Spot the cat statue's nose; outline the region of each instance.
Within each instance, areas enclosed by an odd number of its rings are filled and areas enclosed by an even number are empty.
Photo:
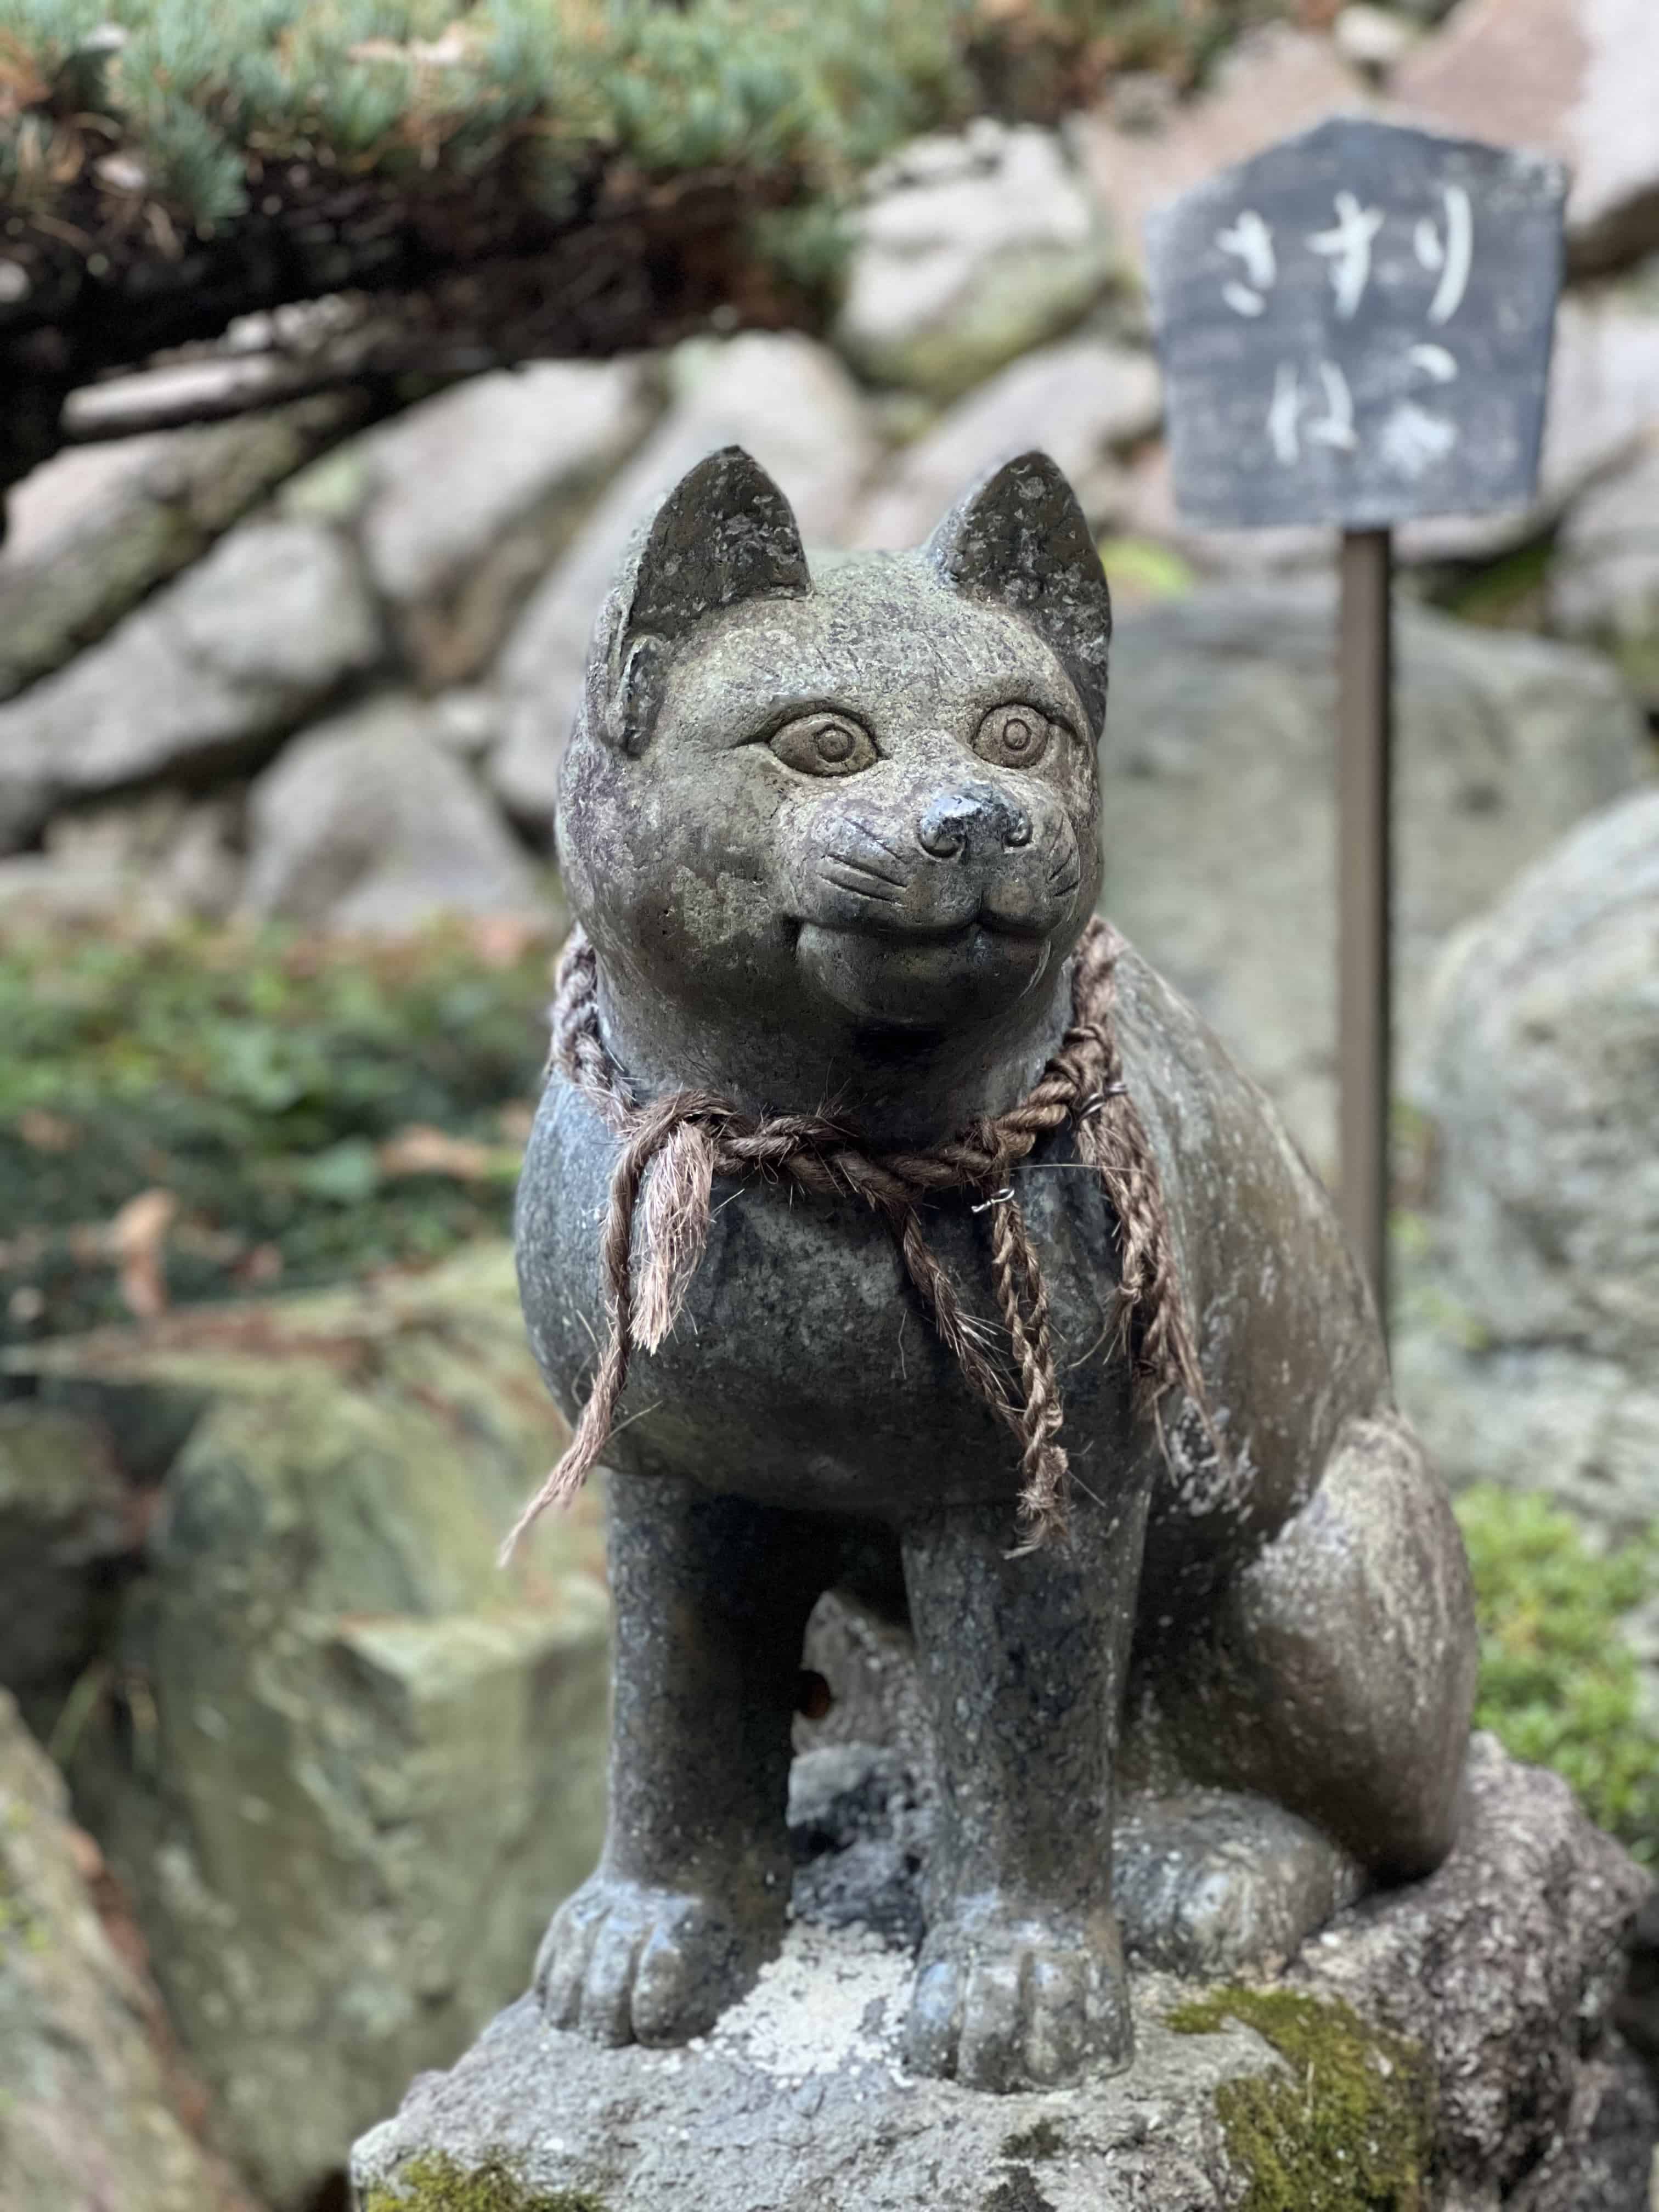
[[[1025,810],[990,784],[975,782],[939,793],[927,805],[918,823],[917,839],[923,850],[934,859],[977,859],[1002,849],[1018,848],[1030,842],[1031,821]]]

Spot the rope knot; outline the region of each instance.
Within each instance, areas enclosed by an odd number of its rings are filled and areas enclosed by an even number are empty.
[[[571,1503],[610,1438],[635,1344],[655,1352],[673,1328],[707,1245],[714,1180],[783,1182],[809,1195],[861,1199],[889,1221],[908,1279],[969,1386],[1011,1431],[1020,1446],[1022,1550],[1064,1534],[1068,1471],[1047,1285],[1013,1178],[1042,1138],[1070,1126],[1084,1163],[1093,1167],[1116,1218],[1121,1316],[1132,1360],[1137,1403],[1149,1412],[1172,1386],[1192,1399],[1218,1452],[1178,1277],[1156,1159],[1125,1081],[1111,1017],[1121,939],[1098,918],[1085,928],[1076,963],[1073,1022],[1032,1091],[1005,1115],[974,1122],[960,1137],[925,1153],[874,1151],[854,1129],[820,1115],[751,1116],[717,1093],[683,1091],[641,1104],[604,1044],[598,1018],[596,956],[582,931],[573,931],[562,959],[552,1017],[551,1067],[590,1099],[620,1139],[600,1245],[606,1331],[592,1388],[566,1452],[522,1511],[502,1550],[504,1562],[547,1504]],[[1011,1361],[1009,1372],[994,1364],[922,1230],[921,1204],[953,1191],[969,1193],[969,1212],[988,1219],[993,1279]],[[642,1206],[642,1267],[634,1281],[634,1223]]]

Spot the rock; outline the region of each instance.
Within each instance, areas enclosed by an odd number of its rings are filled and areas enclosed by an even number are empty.
[[[852,535],[858,546],[902,548],[921,544],[967,487],[997,463],[1036,444],[1049,453],[1075,487],[1091,522],[1098,526],[1115,515],[1121,502],[1120,452],[1155,432],[1162,415],[1160,380],[1153,356],[1097,338],[1079,338],[1031,352],[957,404],[932,429],[902,451],[857,519]]]
[[[486,797],[450,746],[439,713],[409,697],[391,694],[321,726],[291,743],[252,787],[248,804],[249,858],[245,898],[249,910],[333,931],[396,936],[416,932],[441,912],[536,914],[543,906],[530,866]]]
[[[1056,135],[1033,125],[1008,126],[985,117],[957,137],[931,137],[898,151],[872,174],[855,223],[856,242],[836,334],[837,345],[862,372],[878,382],[909,386],[945,400],[963,392],[1013,358],[1076,323],[1116,273],[1116,252]]]
[[[498,1573],[495,1551],[520,1499],[559,1447],[559,1430],[524,1346],[506,1243],[470,1251],[423,1276],[387,1276],[365,1289],[173,1315],[148,1328],[43,1346],[28,1354],[42,1400],[105,1421],[124,1455],[143,1451],[165,1480],[147,1571],[126,1595],[112,1656],[112,1698],[88,1717],[72,1768],[77,1802],[131,1896],[181,2043],[213,2091],[221,2138],[276,2212],[306,2205],[416,2069],[447,2063],[495,2008],[523,1987],[549,1911],[592,1865],[601,1832],[606,1667],[601,1540],[591,1508],[544,1530],[518,1574]]]
[[[1443,1469],[1455,1482],[1484,1478],[1545,1489],[1615,1531],[1645,1525],[1659,1512],[1659,1162],[1654,1145],[1654,1098],[1659,1095],[1659,792],[1650,788],[1595,815],[1530,868],[1449,950],[1435,977],[1415,1100],[1431,1121],[1436,1163],[1431,1251],[1418,1267],[1414,1321],[1403,1332],[1397,1365],[1401,1391]]]
[[[1136,1976],[1137,2056],[1129,2073],[1042,2094],[986,2095],[903,2074],[896,2037],[912,1964],[908,1946],[802,1912],[757,1988],[687,2051],[605,2050],[544,2026],[530,1998],[504,2012],[453,2072],[417,2081],[398,2113],[357,2144],[352,2170],[362,2212],[440,2212],[489,2181],[493,2202],[680,2212],[693,2172],[698,2212],[803,2212],[824,2205],[1010,2212],[1231,2212],[1242,2204],[1409,2203],[1453,2212],[1505,2202],[1565,2212],[1644,2212],[1656,2124],[1652,2088],[1608,2021],[1646,1876],[1587,1822],[1559,1778],[1510,1763],[1490,1738],[1476,1740],[1461,1841],[1437,1875],[1346,1910],[1274,1984],[1248,1991]],[[860,1782],[854,1759],[798,1787],[819,1821],[826,1859],[854,1862],[874,1899],[886,1870],[869,1782],[884,1771],[873,1753]]]
[[[150,590],[200,557],[216,538],[365,414],[368,403],[362,392],[322,394],[228,423],[64,449],[9,491],[5,540],[0,547],[0,699],[60,666],[74,652],[99,638]]]
[[[1095,199],[1108,211],[1124,252],[1138,273],[1145,274],[1145,220],[1151,212],[1215,173],[1333,117],[1364,106],[1364,81],[1346,67],[1331,40],[1283,26],[1269,26],[1240,40],[1217,69],[1211,88],[1173,108],[1163,130],[1127,129],[1113,120],[1109,109],[1082,118],[1074,139],[1084,173]]]
[[[1568,513],[1553,550],[1547,580],[1547,611],[1551,627],[1564,635],[1590,640],[1614,653],[1627,683],[1650,718],[1659,717],[1659,422],[1656,418],[1645,450],[1632,465],[1587,490]]]
[[[1214,589],[1125,611],[1115,650],[1112,700],[1102,753],[1107,910],[1144,953],[1188,994],[1276,1099],[1313,1159],[1329,1171],[1334,1151],[1334,602],[1318,591]],[[1399,619],[1397,1033],[1408,1050],[1418,1031],[1425,973],[1447,933],[1582,816],[1632,787],[1644,763],[1639,723],[1607,664],[1583,652],[1402,608]]]
[[[641,368],[631,361],[606,363],[548,362],[474,379],[412,410],[330,461],[329,470],[357,471],[360,540],[371,579],[392,611],[409,665],[423,688],[453,684],[475,674],[498,646],[535,581],[561,554],[599,491],[643,437],[652,418]]]
[[[242,876],[242,859],[236,848],[241,808],[234,793],[192,803],[178,791],[149,791],[135,799],[100,802],[57,817],[45,826],[42,853],[0,860],[0,912],[8,922],[28,915],[47,923],[108,922],[166,927],[188,919],[222,919],[237,902]]]
[[[1334,42],[1342,60],[1373,77],[1385,77],[1416,42],[1417,27],[1409,17],[1384,8],[1367,4],[1365,0],[1356,0],[1341,9],[1332,27]]]
[[[9,2212],[252,2212],[224,2172],[186,2130],[176,2111],[155,1993],[137,1963],[118,1950],[100,1920],[85,1877],[97,1858],[89,1839],[70,1825],[63,1780],[22,1725],[13,1700],[0,1691],[0,2195]]]
[[[24,843],[54,805],[131,785],[222,771],[259,754],[348,676],[371,666],[380,653],[377,619],[347,549],[329,531],[312,522],[251,523],[223,538],[201,563],[125,619],[106,640],[0,708],[0,851]]]
[[[675,359],[680,392],[666,419],[599,501],[565,556],[527,605],[500,660],[505,734],[489,764],[492,786],[514,816],[545,836],[549,831],[561,758],[582,677],[591,630],[629,537],[654,501],[708,452],[738,441],[776,478],[792,503],[808,542],[834,545],[846,542],[859,492],[876,462],[877,447],[858,390],[832,353],[799,336],[748,334],[722,344],[704,342],[680,349]]]
[[[1652,123],[1659,106],[1659,51],[1649,0],[1466,0],[1446,25],[1402,62],[1393,79],[1393,93],[1428,128],[1555,153],[1573,174],[1566,215],[1570,261],[1580,270],[1614,265],[1659,244],[1659,139]]]
[[[96,1654],[112,1607],[115,1571],[136,1552],[143,1528],[139,1495],[123,1480],[104,1436],[94,1425],[67,1411],[41,1412],[28,1405],[0,1401],[0,1684],[19,1697],[33,1717],[46,1723]]]

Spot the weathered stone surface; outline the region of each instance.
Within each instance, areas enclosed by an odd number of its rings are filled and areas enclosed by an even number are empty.
[[[1168,110],[1159,128],[1126,128],[1106,111],[1083,118],[1076,136],[1081,165],[1094,198],[1109,212],[1126,256],[1138,270],[1144,269],[1146,216],[1218,171],[1340,113],[1363,108],[1367,99],[1363,79],[1345,65],[1331,40],[1281,26],[1270,26],[1239,42],[1218,69],[1212,88]]]
[[[5,543],[0,546],[0,698],[64,664],[75,650],[99,638],[146,592],[200,556],[217,537],[326,445],[362,418],[367,404],[360,392],[322,394],[228,423],[66,449],[9,491]]]
[[[1106,910],[1198,1006],[1249,1069],[1267,1085],[1316,1162],[1334,1165],[1334,601],[1317,591],[1216,590],[1125,612],[1115,648],[1112,701],[1102,752]],[[1408,1050],[1418,1030],[1423,981],[1444,937],[1581,817],[1631,788],[1644,768],[1639,721],[1605,662],[1575,650],[1402,609],[1399,621],[1396,972],[1399,1035]]]
[[[1397,1361],[1401,1389],[1453,1480],[1486,1478],[1548,1489],[1592,1517],[1622,1527],[1645,1523],[1659,1512],[1659,1156],[1653,1139],[1659,1084],[1659,792],[1649,789],[1595,815],[1534,866],[1449,950],[1435,980],[1417,1099],[1433,1123],[1437,1167],[1432,1252],[1419,1272],[1420,1322],[1403,1334]]]
[[[358,527],[368,570],[379,592],[392,606],[404,652],[423,687],[454,684],[473,674],[495,648],[535,581],[561,553],[602,486],[643,436],[652,419],[641,371],[635,362],[547,362],[482,376],[412,410],[330,464],[330,475],[354,471]]]
[[[1553,550],[1547,584],[1548,618],[1553,628],[1567,636],[1590,639],[1613,652],[1627,682],[1649,714],[1659,714],[1659,421],[1656,421],[1644,451],[1633,464],[1586,491],[1568,513]]]
[[[1605,267],[1659,243],[1659,137],[1652,125],[1659,106],[1659,52],[1649,0],[1466,0],[1443,29],[1404,59],[1393,79],[1393,94],[1426,125],[1451,133],[1555,153],[1566,161],[1574,177],[1567,211],[1570,258],[1581,268]]]
[[[1118,254],[1058,137],[1033,125],[1011,127],[981,118],[959,137],[928,137],[895,155],[872,176],[856,223],[858,238],[836,331],[837,344],[860,369],[879,382],[913,386],[947,399],[964,391],[1018,355],[1074,324],[1115,275]]]
[[[17,1694],[31,1711],[45,1715],[93,1659],[110,1609],[112,1569],[137,1547],[141,1525],[137,1498],[117,1468],[106,1439],[94,1425],[69,1413],[0,1401],[0,1685]]]
[[[442,912],[536,914],[543,906],[531,868],[499,815],[441,732],[438,712],[402,695],[392,694],[320,726],[292,743],[252,786],[248,800],[249,858],[244,900],[251,910],[333,930],[393,935],[413,932]]]
[[[799,336],[750,334],[725,343],[689,345],[675,357],[679,394],[667,417],[601,500],[562,560],[531,600],[510,638],[500,664],[506,732],[489,764],[493,786],[511,812],[545,834],[550,823],[558,768],[578,696],[592,623],[630,534],[657,498],[702,455],[738,438],[776,478],[789,499],[809,542],[836,545],[846,541],[859,492],[876,461],[876,445],[859,391],[833,354]]]
[[[1124,475],[1117,454],[1157,429],[1162,410],[1158,371],[1152,354],[1086,337],[1033,351],[951,408],[934,428],[902,450],[855,520],[852,535],[858,546],[903,548],[923,541],[962,490],[998,462],[1040,443],[1070,478],[1091,522],[1099,526],[1117,512]]]
[[[252,2212],[224,2172],[182,2124],[173,2105],[154,1991],[137,1963],[117,1950],[100,1921],[85,1879],[97,1856],[88,1839],[70,1825],[63,1781],[22,1724],[12,1699],[0,1690],[0,2199],[9,2212]]]
[[[557,1446],[558,1431],[523,1346],[508,1253],[490,1244],[422,1276],[263,1305],[179,1313],[144,1330],[58,1344],[32,1354],[44,1395],[106,1420],[122,1451],[148,1450],[166,1467],[164,1500],[145,1575],[131,1587],[113,1650],[112,1700],[89,1718],[73,1769],[78,1802],[131,1893],[180,2040],[214,2093],[222,2139],[274,2207],[301,2206],[416,2069],[448,2061],[492,2010],[523,1985],[547,1910],[592,1863],[602,1817],[605,1613],[598,1535],[587,1512],[544,1531],[520,1573],[502,1578],[494,1553],[517,1499]]]
[[[796,1791],[807,1863],[797,1878],[798,1917],[782,1958],[702,2041],[686,2051],[605,2050],[546,2027],[528,1999],[502,2014],[453,2073],[416,2081],[398,2113],[358,2143],[352,2168],[362,2212],[460,2206],[466,2176],[490,2171],[536,2201],[681,2212],[692,2184],[699,2212],[885,2205],[893,2212],[1235,2212],[1242,2204],[1312,2201],[1271,2195],[1264,2147],[1286,2154],[1276,2174],[1344,2175],[1358,2203],[1417,2201],[1442,2212],[1522,2203],[1559,2212],[1644,2212],[1656,2126],[1652,2090],[1607,2025],[1645,1876],[1586,1821],[1558,1778],[1513,1764],[1486,1737],[1474,1744],[1458,1847],[1437,1875],[1348,1910],[1252,2003],[1266,2031],[1298,2017],[1322,2054],[1340,2039],[1358,2054],[1354,2075],[1285,2064],[1261,2034],[1225,2017],[1226,1993],[1152,1974],[1135,1977],[1137,2056],[1128,2073],[1041,2094],[988,2095],[906,2075],[898,2043],[908,1949],[848,1922],[852,1893],[863,1881],[866,1919],[879,1922],[891,1869],[868,1798],[878,1754],[837,1797],[807,1784]],[[1422,2080],[1432,2088],[1431,2128],[1419,2102]],[[1243,2100],[1224,2085],[1259,2083]]]
[[[0,709],[0,850],[25,841],[55,804],[160,778],[198,774],[258,752],[347,677],[372,665],[381,650],[377,620],[347,548],[318,524],[275,521],[246,525],[222,539],[201,563],[130,617],[105,641]]]

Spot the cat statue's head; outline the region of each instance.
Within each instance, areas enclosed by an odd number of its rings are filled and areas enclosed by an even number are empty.
[[[994,1051],[998,1031],[1036,1027],[1099,891],[1096,750],[1105,708],[1111,604],[1099,558],[1073,493],[1049,457],[1030,452],[976,484],[917,551],[807,558],[787,500],[751,457],[735,446],[710,455],[684,477],[637,534],[596,624],[583,696],[562,771],[556,837],[570,902],[596,946],[611,1016],[632,1054],[686,1082],[719,1082],[787,1093],[786,1062],[839,1083],[863,1056],[890,1063],[957,1036]]]

